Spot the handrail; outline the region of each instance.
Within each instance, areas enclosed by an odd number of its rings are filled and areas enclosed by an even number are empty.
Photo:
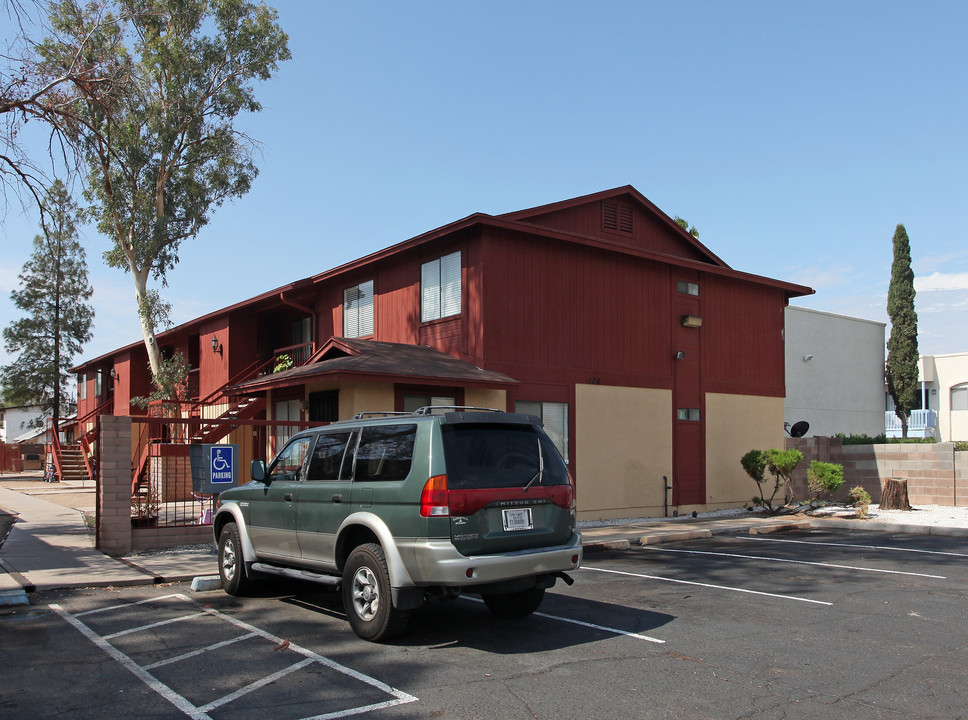
[[[58,436],[58,431],[57,418],[51,418],[51,427],[50,431],[53,437],[52,444],[53,450],[52,454],[55,468],[55,472],[58,480],[63,480],[64,477],[62,468],[61,457],[62,450],[61,449]]]
[[[266,361],[255,361],[231,378],[221,386],[202,399],[194,401],[193,405],[199,407],[211,404],[220,395],[224,394],[224,390],[228,387],[237,383],[255,376],[258,371],[274,362],[275,358],[273,357]]]

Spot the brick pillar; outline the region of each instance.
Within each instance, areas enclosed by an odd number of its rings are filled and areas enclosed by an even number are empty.
[[[99,443],[99,488],[97,498],[98,527],[97,548],[108,555],[121,555],[129,553],[132,548],[131,517],[131,470],[132,422],[130,417],[103,415],[100,419],[101,429]]]

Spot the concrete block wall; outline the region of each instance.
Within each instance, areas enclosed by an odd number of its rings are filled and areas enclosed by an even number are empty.
[[[879,501],[884,479],[907,479],[909,498],[912,504],[928,504],[946,506],[968,506],[968,452],[956,452],[954,443],[918,444],[845,445],[840,438],[815,437],[811,438],[787,438],[786,448],[796,448],[804,454],[804,459],[792,477],[796,498],[803,499],[809,496],[806,473],[811,461],[816,460],[841,464],[844,468],[844,484],[833,499],[842,501],[853,486],[862,485],[870,494],[875,503]]]
[[[110,555],[121,555],[130,552],[132,535],[131,518],[131,443],[132,425],[130,417],[122,416],[102,415],[99,454],[99,479],[97,497],[97,547],[103,552]]]

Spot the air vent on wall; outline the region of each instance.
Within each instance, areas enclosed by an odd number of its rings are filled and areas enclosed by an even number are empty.
[[[607,201],[603,203],[602,211],[603,225],[604,229],[628,234],[632,234],[633,230],[633,210],[631,206]]]

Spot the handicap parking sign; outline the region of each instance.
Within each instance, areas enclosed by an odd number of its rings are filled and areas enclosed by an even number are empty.
[[[211,483],[216,484],[220,483],[231,484],[234,482],[234,447],[230,445],[215,445],[210,447],[211,469]]]

